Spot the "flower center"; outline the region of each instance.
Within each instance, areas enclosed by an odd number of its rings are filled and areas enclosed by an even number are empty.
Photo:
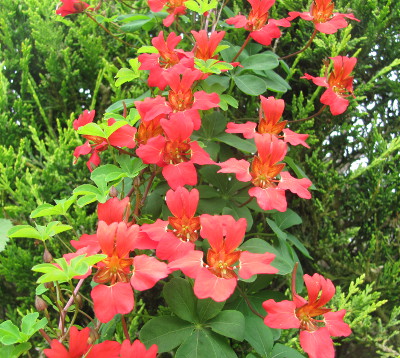
[[[189,144],[185,142],[169,141],[165,144],[164,155],[164,161],[167,163],[176,165],[182,162],[188,162],[191,158],[191,149]]]

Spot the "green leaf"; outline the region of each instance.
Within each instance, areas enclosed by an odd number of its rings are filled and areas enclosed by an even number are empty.
[[[137,53],[141,54],[142,53],[159,53],[159,51],[153,46],[144,46],[140,47],[137,51]]]
[[[38,312],[34,312],[27,315],[23,317],[21,327],[22,334],[23,333],[30,337],[40,329],[44,328],[48,322],[46,318],[42,318],[42,319],[38,321],[39,314]]]
[[[223,133],[218,135],[215,139],[247,153],[255,153],[257,150],[253,140],[246,140],[239,137],[235,135],[228,133]]]
[[[275,234],[277,235],[278,239],[283,240],[281,241],[286,241],[287,237],[286,233],[281,230],[275,222],[275,221],[272,220],[267,218],[266,220],[268,224]]]
[[[145,15],[137,15],[131,18],[135,20],[129,22],[125,24],[120,27],[120,30],[126,32],[134,32],[142,28],[144,25],[153,20],[154,19],[150,17]]]
[[[126,173],[128,177],[132,178],[136,177],[139,173],[141,171],[149,165],[145,164],[144,164],[140,158],[132,158],[128,155],[121,155],[117,157],[117,160],[120,165],[122,170]]]
[[[13,227],[7,232],[8,237],[12,238],[16,237],[21,238],[28,238],[41,239],[41,235],[40,234],[36,229],[29,225],[18,225]]]
[[[273,345],[274,340],[271,328],[266,326],[261,318],[254,316],[245,316],[245,330],[244,339],[253,347],[256,352],[262,356],[267,356],[271,352]]]
[[[35,291],[35,295],[39,296],[40,295],[47,291],[48,289],[42,284],[41,284],[37,286]]]
[[[303,222],[302,221],[301,217],[292,210],[288,209],[284,212],[278,212],[273,214],[273,217],[275,222],[279,229],[284,230],[290,227],[301,224]]]
[[[263,71],[265,78],[265,82],[267,87],[271,90],[277,92],[286,92],[286,91],[291,89],[290,85],[279,75],[273,71],[271,70],[265,70],[267,71]]]
[[[268,357],[269,358],[305,358],[305,356],[301,354],[296,350],[292,348],[285,346],[281,344],[276,344],[273,348],[272,352],[271,353]]]
[[[196,133],[200,138],[211,141],[216,137],[224,133],[226,126],[226,118],[221,113],[217,112],[213,112],[213,113],[205,116],[202,120],[202,125],[200,129]]]
[[[297,239],[294,235],[287,233],[287,240],[293,243],[293,244],[302,254],[308,258],[313,259],[306,247]]]
[[[197,313],[199,320],[201,323],[205,322],[214,317],[221,311],[224,306],[225,302],[217,302],[211,299],[211,298],[208,298],[204,299],[198,299],[197,302]]]
[[[253,55],[248,57],[243,61],[242,60],[241,65],[245,68],[243,69],[260,70],[269,70],[278,67],[279,63],[277,55],[271,52],[267,53],[265,53]]]
[[[108,138],[116,131],[122,127],[128,124],[125,120],[118,120],[110,126],[108,126],[108,125],[104,127],[104,131],[106,138]]]
[[[210,59],[205,61],[201,59],[195,58],[194,61],[195,64],[195,68],[203,72],[204,73],[211,73],[220,74],[222,71],[231,70],[233,69],[233,66],[227,62],[221,61],[214,59]]]
[[[0,342],[5,345],[9,345],[20,342],[21,340],[20,332],[18,327],[13,324],[10,320],[8,320],[0,324]]]
[[[130,69],[126,68],[121,68],[116,75],[115,78],[117,78],[117,79],[114,86],[119,87],[123,84],[139,77],[139,74],[136,73]]]
[[[65,215],[72,204],[76,201],[76,198],[77,197],[73,196],[67,199],[55,200],[56,204],[57,205],[53,205],[46,203],[45,203],[39,206],[31,213],[30,217],[33,218],[41,217],[46,216],[61,215]]]
[[[229,88],[230,78],[226,76],[220,75],[209,75],[205,80],[201,82],[201,86],[207,93],[211,93],[215,92],[219,94],[220,94]]]
[[[1,218],[0,221],[0,252],[2,252],[4,250],[7,243],[9,239],[8,238],[8,233],[12,227],[13,226],[11,221],[10,220]]]
[[[190,323],[184,321],[177,317],[169,316],[160,316],[152,319],[145,324],[140,331],[139,336],[142,343],[149,347],[153,344],[157,344],[159,353],[166,352],[171,350],[179,345],[190,336],[194,329],[194,326]]]
[[[201,15],[202,15],[206,12],[217,7],[218,5],[218,1],[216,0],[209,0],[211,1],[205,0],[189,0],[185,2],[185,7]]]
[[[223,94],[219,95],[220,102],[219,104],[221,108],[221,102],[224,102],[228,104],[232,107],[234,108],[238,108],[239,107],[239,103],[236,99],[231,96],[227,94]]]
[[[0,347],[0,357],[14,358],[18,358],[21,354],[25,353],[31,348],[31,344],[28,342],[23,342],[25,343],[21,343],[14,346],[13,345],[9,345],[4,347]]]
[[[208,323],[212,330],[217,333],[225,336],[231,338],[241,341],[244,339],[244,335],[245,321],[243,314],[241,312],[233,310],[224,310],[211,320]]]
[[[197,320],[196,313],[196,299],[194,295],[192,286],[187,280],[180,278],[174,278],[170,281],[164,285],[163,292],[164,297],[169,307],[171,308],[172,312],[185,321],[194,322]]]
[[[89,123],[79,128],[77,132],[82,135],[87,135],[96,136],[104,138],[106,137],[104,132],[100,126],[98,124],[94,123]]]
[[[234,76],[234,81],[238,88],[243,92],[249,95],[254,96],[258,96],[265,92],[267,88],[266,84],[264,80],[254,75],[243,75],[239,76]]]
[[[175,358],[205,358],[203,357],[212,358],[232,358],[237,357],[233,350],[229,346],[223,338],[206,329],[196,329],[185,341],[179,348],[176,353]]]

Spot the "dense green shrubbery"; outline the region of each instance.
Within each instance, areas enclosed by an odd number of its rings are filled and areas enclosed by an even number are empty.
[[[279,68],[279,73],[287,79],[298,78],[303,74],[297,66],[301,62],[301,71],[319,76],[323,58],[348,54],[359,58],[354,74],[357,100],[352,102],[352,110],[333,118],[327,111],[312,120],[297,123],[292,129],[311,134],[309,142],[314,147],[307,152],[292,149],[290,155],[310,177],[316,187],[311,201],[292,200],[291,207],[303,218],[303,224],[289,229],[303,241],[314,260],[301,258],[305,272],[318,271],[332,279],[346,291],[358,277],[365,275],[365,285],[358,293],[354,288],[352,297],[338,296],[337,300],[349,306],[355,334],[345,340],[340,352],[342,357],[351,356],[357,344],[371,346],[366,353],[370,357],[375,349],[381,356],[396,357],[399,337],[395,330],[397,309],[395,305],[400,293],[399,234],[398,203],[399,199],[399,109],[400,87],[398,83],[400,50],[399,41],[400,3],[389,0],[364,1],[360,0],[336,1],[336,7],[346,12],[349,7],[362,22],[355,24],[350,37],[350,27],[328,37],[321,33],[309,49],[295,59],[286,60],[289,68]],[[0,124],[3,129],[0,133],[0,182],[3,217],[11,219],[14,224],[30,223],[29,215],[39,204],[70,196],[73,188],[87,181],[87,170],[82,160],[73,167],[72,151],[81,141],[72,128],[72,121],[84,109],[96,109],[100,114],[115,101],[139,96],[145,88],[140,84],[115,86],[114,77],[120,67],[127,67],[127,58],[136,56],[135,48],[127,46],[114,39],[85,17],[58,18],[54,13],[54,0],[26,0],[19,2],[6,0],[0,10]],[[30,271],[32,264],[41,262],[42,248],[31,241],[14,239],[0,255],[0,296],[3,303],[0,318],[17,320],[17,306],[22,314],[31,309],[34,297],[35,278]],[[284,117],[289,120],[304,118],[318,110],[320,90],[305,81],[293,81],[293,91],[281,96],[288,102]],[[309,23],[297,21],[293,25],[296,29],[279,39],[279,56],[300,48],[308,39],[311,31]],[[95,226],[94,205],[81,209],[76,207],[69,220],[80,233],[91,232]],[[240,119],[252,112],[256,118],[258,103],[255,98],[243,97],[236,93],[239,104],[238,110],[231,109],[230,117]],[[306,8],[308,1],[291,1],[277,4],[278,18],[302,6]],[[104,16],[120,11],[132,11],[121,2],[106,2],[102,7]],[[139,28],[123,37],[128,43],[144,45]],[[234,0],[231,7],[236,13],[243,9],[243,1]],[[62,244],[54,240],[51,252],[59,255]],[[266,227],[264,215],[259,213],[257,224]],[[141,12],[148,12],[143,1],[138,3]],[[360,160],[367,166],[356,169]],[[73,236],[67,234],[62,238],[65,242]],[[282,282],[275,282],[277,288]]]

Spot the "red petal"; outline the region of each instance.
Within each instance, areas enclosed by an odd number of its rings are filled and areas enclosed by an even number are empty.
[[[185,242],[176,237],[173,233],[169,232],[160,241],[157,247],[156,254],[159,258],[163,260],[174,261],[183,257],[191,251],[193,251],[195,247],[194,243],[189,242]]]
[[[297,194],[300,197],[306,199],[310,199],[311,197],[311,193],[307,190],[312,184],[312,183],[309,179],[305,178],[299,179],[292,177],[289,172],[282,172],[280,173],[281,179],[279,185],[278,183],[278,188],[282,189],[289,190],[293,193]]]
[[[325,323],[330,335],[333,336],[345,336],[345,337],[349,336],[352,332],[348,324],[346,324],[343,320],[344,317],[347,311],[343,309],[337,312],[330,312],[323,314]]]
[[[97,318],[103,323],[107,323],[117,314],[126,314],[131,312],[134,306],[134,297],[131,285],[128,283],[119,282],[111,286],[102,285],[102,284],[95,286],[92,290],[91,294],[94,304],[94,311]]]
[[[134,289],[141,291],[146,290],[151,288],[160,280],[168,276],[170,272],[168,268],[167,264],[159,261],[156,258],[145,255],[141,255],[134,257],[133,262],[134,266],[134,270],[130,281]]]
[[[252,177],[249,172],[250,164],[249,162],[243,159],[239,160],[238,160],[234,158],[231,158],[226,161],[218,164],[221,168],[218,172],[219,173],[233,173],[236,175],[236,179],[240,181],[245,182],[251,181]]]
[[[264,320],[264,322],[268,327],[273,328],[279,329],[300,328],[300,321],[295,314],[296,306],[294,302],[286,300],[279,302],[275,302],[272,298],[262,303],[263,307],[267,313],[267,315]]]
[[[178,187],[175,191],[169,190],[166,195],[166,202],[168,207],[173,215],[178,218],[182,218],[184,216],[190,218],[194,216],[196,211],[199,199],[199,193],[197,189],[193,189],[189,192],[186,188],[182,187]]]
[[[188,162],[183,162],[176,165],[170,164],[163,168],[162,173],[168,184],[173,190],[180,186],[189,185],[197,185],[197,173],[196,169],[193,164],[194,163]]]
[[[195,278],[203,266],[203,252],[194,250],[191,251],[183,257],[169,263],[168,267],[174,270],[179,269],[186,275],[192,278]]]
[[[104,341],[104,342],[94,345],[87,356],[85,357],[90,358],[116,358],[120,357],[120,349],[121,347],[119,343],[114,341]]]
[[[307,148],[310,148],[308,144],[304,141],[310,136],[307,134],[301,134],[294,132],[287,128],[285,129],[283,129],[284,137],[284,141],[290,143],[290,144],[295,146],[300,144]]]
[[[89,123],[93,122],[93,121],[95,114],[95,110],[90,111],[86,110],[77,118],[79,119],[74,120],[73,125],[74,129],[77,130],[81,127]]]
[[[309,358],[334,358],[335,354],[332,339],[331,339],[327,328],[323,327],[312,332],[304,331],[300,331],[300,344],[302,348],[309,356]]]
[[[266,210],[270,210],[275,209],[282,212],[286,211],[287,207],[287,203],[285,195],[285,191],[283,189],[275,188],[271,188],[263,189],[259,187],[252,187],[248,192],[250,196],[256,197],[257,202],[261,209]]]
[[[121,200],[117,198],[112,198],[105,202],[107,203],[99,203],[98,205],[97,212],[99,221],[103,221],[109,224],[116,222],[121,222],[129,216],[129,209],[130,205],[129,201],[129,197],[125,197],[125,198]]]
[[[222,302],[227,300],[233,293],[235,289],[237,284],[237,278],[226,279],[218,277],[213,274],[206,268],[202,268],[199,272],[196,278],[194,286],[194,292],[196,296],[200,299],[211,298],[217,302]]]
[[[240,255],[240,261],[239,259],[240,265],[239,274],[243,279],[247,279],[251,278],[254,274],[275,274],[279,272],[279,270],[269,264],[275,259],[275,255],[267,252],[263,254],[251,253],[247,251],[242,251]]]
[[[163,136],[159,135],[160,136],[154,137],[149,139],[145,145],[140,145],[138,149],[136,150],[136,154],[142,159],[145,164],[156,164],[160,166],[163,162],[163,155],[164,147],[166,140]]]
[[[218,94],[216,93],[207,93],[204,91],[199,91],[194,93],[194,102],[192,107],[193,109],[206,110],[216,107],[219,107],[220,100]]]
[[[130,344],[129,340],[124,340],[121,347],[120,357],[123,358],[156,358],[158,349],[157,345],[154,344],[147,350],[145,345],[138,340],[135,340],[132,345]]]
[[[229,133],[238,133],[243,134],[244,138],[248,139],[254,137],[255,130],[257,126],[257,124],[249,121],[243,124],[237,124],[232,122],[228,122],[226,132]]]

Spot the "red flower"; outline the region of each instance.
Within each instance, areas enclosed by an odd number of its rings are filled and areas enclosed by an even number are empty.
[[[182,72],[187,68],[193,68],[194,64],[193,59],[188,58],[188,57],[184,51],[175,49],[175,48],[182,38],[174,33],[170,33],[165,41],[163,31],[161,31],[158,36],[153,38],[152,41],[153,46],[158,50],[158,53],[146,54],[142,54],[137,58],[141,63],[140,70],[149,70],[150,72],[148,80],[148,85],[152,87],[158,87],[163,91],[167,84],[164,78],[164,74],[169,72],[173,68]]]
[[[329,105],[332,115],[339,115],[346,111],[349,104],[349,102],[346,98],[353,94],[353,76],[349,76],[357,62],[357,58],[344,56],[332,57],[334,65],[333,71],[326,77],[314,77],[306,73],[302,78],[311,79],[316,85],[326,87],[327,89],[321,97],[320,102],[326,105]]]
[[[71,14],[84,12],[83,11],[90,6],[89,5],[89,4],[79,0],[59,0],[64,4],[56,10],[56,14],[60,15],[64,17]]]
[[[347,336],[351,334],[350,326],[343,322],[343,318],[346,312],[344,309],[337,312],[331,312],[331,309],[323,307],[335,295],[335,287],[331,281],[318,274],[312,276],[306,275],[303,276],[308,292],[308,301],[297,294],[295,290],[295,270],[292,279],[292,285],[293,301],[284,300],[278,303],[272,299],[268,300],[263,303],[263,307],[267,313],[264,323],[271,328],[285,329],[292,328],[300,328],[300,344],[304,351],[307,352],[310,358],[334,358],[334,349],[332,340],[329,336]],[[315,319],[321,315],[324,319]]]
[[[146,233],[150,238],[158,243],[156,254],[159,259],[171,261],[178,259],[194,249],[194,242],[198,239],[198,235],[200,228],[200,218],[194,216],[196,211],[199,199],[199,193],[197,189],[193,189],[189,192],[186,188],[178,187],[175,191],[169,190],[166,195],[166,203],[173,216],[168,217],[168,221],[157,220],[154,224],[146,224],[142,226],[142,231]],[[167,229],[168,225],[173,229]]]
[[[295,145],[300,144],[308,148],[310,148],[305,141],[308,137],[308,134],[299,134],[294,132],[289,129],[284,129],[288,121],[280,121],[284,110],[285,104],[284,100],[280,99],[276,99],[272,96],[267,98],[263,96],[260,96],[261,102],[261,106],[259,112],[259,123],[257,124],[249,121],[243,124],[238,124],[231,122],[228,123],[226,133],[241,133],[246,138],[254,138],[255,133],[264,134],[270,134],[275,136],[278,138],[283,138],[285,142]],[[278,135],[282,132],[284,133],[283,137]]]
[[[167,11],[170,15],[167,16],[163,21],[164,26],[169,27],[175,20],[179,15],[184,15],[186,12],[186,8],[183,4],[188,0],[148,0],[148,4],[152,12],[158,12],[162,10],[165,5],[167,7]]]
[[[271,44],[272,39],[281,37],[281,32],[277,26],[290,27],[290,22],[286,19],[277,20],[269,19],[269,9],[275,4],[275,0],[247,0],[251,5],[252,9],[247,18],[243,15],[238,15],[232,18],[226,20],[227,23],[233,25],[237,28],[245,28],[245,30],[250,31],[251,38],[263,45],[267,46]]]
[[[118,358],[120,353],[120,345],[118,342],[108,341],[93,345],[88,343],[90,331],[90,328],[85,328],[80,331],[74,326],[72,326],[70,332],[69,349],[65,348],[57,339],[52,340],[50,349],[45,349],[44,354],[49,358],[79,358],[83,356],[87,358]]]
[[[100,158],[98,153],[107,149],[109,145],[116,147],[123,147],[134,148],[136,144],[134,138],[137,129],[127,124],[121,127],[115,131],[107,138],[89,135],[84,135],[82,136],[88,140],[84,144],[75,148],[73,155],[77,158],[82,155],[91,154],[87,164],[90,171],[100,164]],[[74,130],[76,130],[85,125],[92,122],[95,115],[95,111],[90,111],[85,110],[73,123]],[[111,126],[116,122],[115,119],[110,118],[107,125]],[[89,144],[91,140],[93,143]]]
[[[309,21],[313,21],[316,29],[317,30],[323,33],[330,34],[336,33],[338,29],[347,27],[347,21],[344,19],[347,18],[353,20],[359,21],[353,14],[349,14],[333,13],[334,7],[334,3],[330,0],[314,0],[311,5],[309,12],[289,12],[290,17],[290,21],[299,16],[303,19]]]
[[[132,287],[137,290],[144,290],[152,288],[158,280],[168,276],[169,270],[166,264],[159,261],[153,257],[142,255],[131,258],[129,253],[136,249],[147,249],[146,244],[148,240],[139,234],[139,225],[133,225],[129,227],[124,222],[108,224],[100,220],[97,232],[97,237],[102,253],[108,256],[97,264],[98,271],[92,280],[101,284],[94,287],[91,293],[94,304],[94,309],[96,316],[101,322],[105,323],[111,320],[117,313],[124,314],[130,313],[134,306],[134,297]],[[110,286],[103,285],[110,282]]]
[[[282,161],[286,154],[287,146],[284,142],[269,134],[255,134],[255,141],[258,151],[258,155],[254,157],[250,168],[250,163],[245,160],[239,160],[232,158],[224,162],[219,164],[221,168],[218,172],[225,173],[235,173],[237,180],[245,182],[250,181],[255,185],[248,190],[249,195],[255,197],[259,206],[264,210],[270,210],[275,209],[282,212],[286,211],[287,205],[285,194],[285,190],[289,190],[303,198],[310,199],[311,195],[307,189],[312,184],[310,180],[305,178],[301,179],[294,178],[287,172],[281,172],[286,165],[278,162]]]
[[[213,31],[209,37],[208,33],[204,30],[200,30],[199,32],[191,31],[191,32],[194,37],[196,42],[193,51],[194,57],[206,61],[209,59],[217,59],[218,57],[215,52],[219,44],[225,35],[225,31],[216,32],[218,31]]]
[[[248,279],[254,275],[262,273],[269,274],[277,273],[279,271],[270,265],[276,255],[270,253],[258,254],[251,253],[247,251],[236,250],[243,240],[247,223],[243,217],[237,221],[231,216],[227,215],[218,216],[204,215],[200,216],[201,226],[201,230],[200,235],[209,241],[211,247],[208,251],[207,256],[206,263],[203,262],[203,252],[194,250],[181,258],[170,263],[169,267],[173,269],[179,269],[186,275],[195,279],[194,292],[198,298],[203,299],[209,297],[218,302],[222,302],[229,298],[236,288],[238,276],[234,271],[238,267],[238,274],[244,279]]]
[[[158,349],[157,345],[154,344],[147,350],[144,344],[138,340],[135,340],[132,345],[128,340],[124,340],[121,346],[121,350],[120,355],[121,358],[156,358]]]
[[[189,140],[193,130],[193,123],[191,119],[185,116],[183,112],[177,112],[173,118],[169,120],[163,118],[160,122],[166,136],[159,136],[149,139],[145,145],[140,145],[136,152],[139,157],[147,164],[156,164],[163,168],[162,173],[171,188],[175,190],[178,186],[193,185],[197,185],[197,173],[194,164],[215,164],[210,158],[208,153],[203,150],[197,142]]]

